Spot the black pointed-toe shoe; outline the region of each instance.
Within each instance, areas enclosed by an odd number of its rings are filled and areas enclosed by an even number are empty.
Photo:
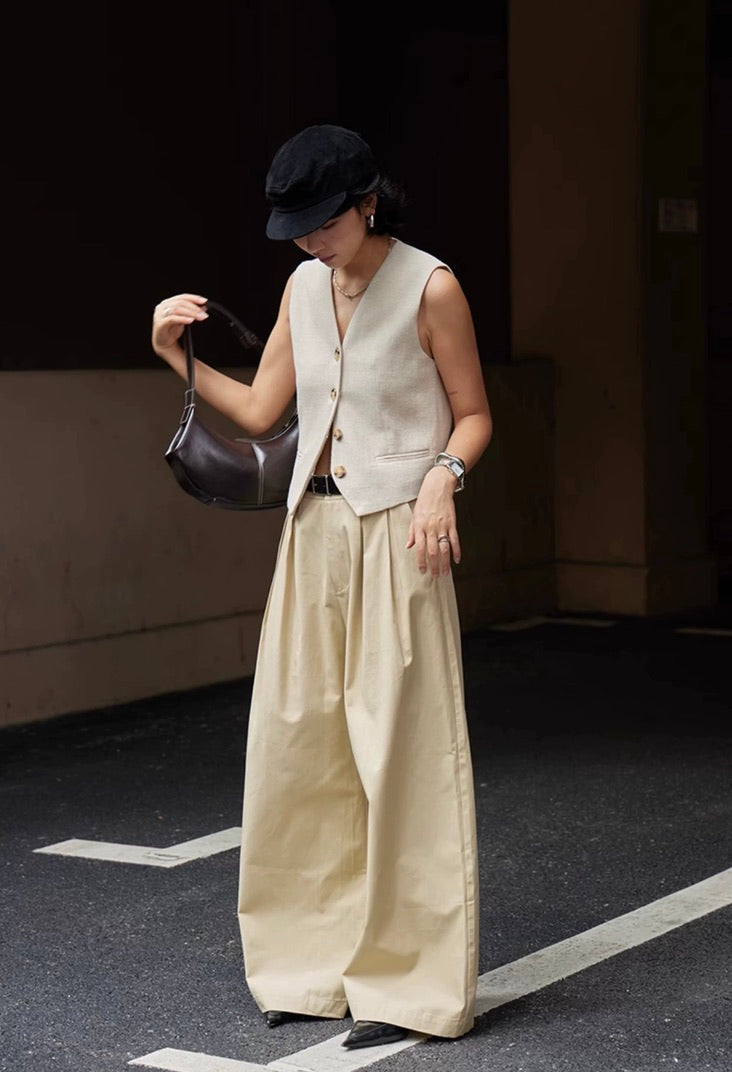
[[[264,1016],[267,1026],[271,1028],[277,1027],[296,1018],[296,1014],[286,1012],[277,1010],[269,1010],[264,1013]]]
[[[354,1049],[397,1042],[407,1037],[408,1030],[402,1027],[383,1022],[365,1021],[356,1021],[353,1027],[341,1044],[348,1049]]]
[[[283,1024],[295,1021],[317,1020],[322,1018],[314,1015],[276,1010],[267,1010],[263,1014],[267,1026],[271,1028],[279,1027]]]

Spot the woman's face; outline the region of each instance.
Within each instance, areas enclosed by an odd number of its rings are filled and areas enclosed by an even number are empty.
[[[294,239],[295,244],[305,252],[332,268],[344,267],[356,255],[366,237],[366,225],[365,218],[358,206],[353,206],[339,216],[333,217],[319,228],[302,237]]]

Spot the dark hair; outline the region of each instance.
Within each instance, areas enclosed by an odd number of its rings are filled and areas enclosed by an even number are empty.
[[[371,235],[394,235],[403,229],[405,222],[405,209],[407,202],[405,191],[401,186],[386,176],[379,176],[375,185],[364,191],[349,192],[344,201],[332,218],[337,218],[352,208],[360,205],[369,193],[376,193],[377,203],[374,215],[374,227],[367,232]]]

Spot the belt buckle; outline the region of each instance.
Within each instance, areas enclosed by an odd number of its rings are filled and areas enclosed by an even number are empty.
[[[337,486],[333,478],[330,474],[313,474],[310,479],[308,486],[313,493],[330,497],[340,495],[340,490]]]

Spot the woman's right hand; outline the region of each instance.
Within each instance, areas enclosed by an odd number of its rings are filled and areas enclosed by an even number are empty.
[[[206,298],[196,294],[184,293],[165,298],[154,308],[152,328],[152,346],[154,351],[159,354],[175,345],[180,338],[186,325],[206,319],[209,315],[205,310]]]

